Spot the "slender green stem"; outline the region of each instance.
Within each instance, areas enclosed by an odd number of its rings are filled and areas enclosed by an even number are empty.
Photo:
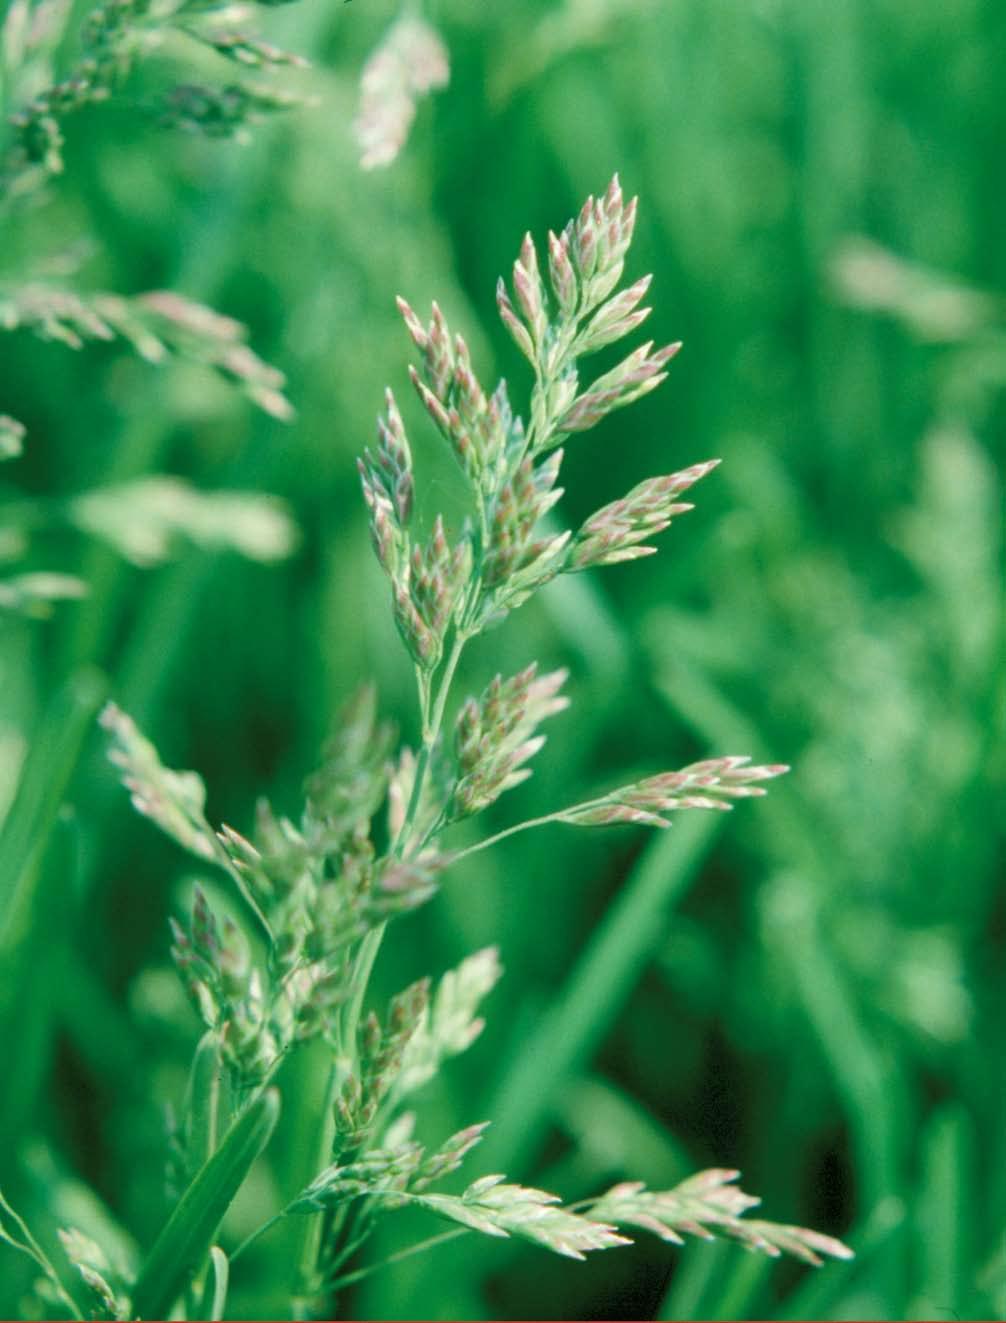
[[[486,849],[506,838],[515,834],[561,820],[563,814],[573,810],[565,809],[519,823],[502,830],[472,845],[451,853],[451,861],[453,862]],[[589,807],[587,805],[576,805],[577,809]]]
[[[424,738],[429,725],[431,694],[431,676],[416,665],[415,671],[421,718],[421,727],[424,733]]]
[[[383,923],[378,927],[373,929],[363,938],[355,960],[351,978],[351,993],[344,1022],[342,1039],[345,1050],[355,1062],[356,1048],[356,1038],[366,993],[375,960],[387,925]]]
[[[465,631],[458,629],[455,634],[451,650],[444,668],[436,701],[433,710],[427,742],[432,746],[440,732],[449,693],[460,658],[469,636]]]
[[[417,668],[417,685],[423,733],[422,745],[418,755],[410,798],[401,828],[392,846],[392,854],[399,858],[404,856],[413,832],[421,803],[433,750],[440,733],[452,680],[469,635],[458,628],[440,679],[436,697],[433,701],[431,678]],[[387,924],[382,924],[366,934],[357,952],[351,976],[351,989],[342,1022],[341,1037],[343,1051],[355,1065],[358,1031],[371,976]],[[302,1278],[307,1284],[312,1273],[317,1272],[323,1237],[323,1216],[318,1216],[304,1242],[304,1256],[301,1263]],[[340,1078],[344,1065],[337,1061],[330,1079],[330,1086]],[[355,1240],[351,1248],[340,1251],[335,1263],[343,1262],[358,1245]],[[326,1108],[326,1114],[331,1111],[332,1096]],[[323,1153],[321,1157],[322,1164],[328,1153]]]
[[[339,1277],[330,1283],[330,1288],[334,1291],[361,1280],[391,1265],[404,1260],[414,1255],[470,1233],[468,1228],[459,1228],[439,1234],[396,1253],[380,1261]]]
[[[4,1241],[27,1255],[37,1263],[75,1319],[80,1319],[84,1317],[78,1306],[63,1284],[56,1270],[29,1229],[23,1218],[16,1212],[0,1191],[0,1211],[13,1221],[24,1238],[23,1244],[16,1240],[5,1231],[0,1222],[0,1241]]]
[[[345,1041],[340,1032],[338,1047],[329,1070],[322,1113],[317,1128],[317,1138],[314,1165],[316,1170],[322,1170],[330,1160],[335,1130],[334,1104],[345,1071],[344,1048]],[[296,1240],[299,1278],[302,1296],[307,1297],[312,1291],[325,1232],[326,1218],[324,1212],[305,1217],[304,1229]]]
[[[398,834],[393,844],[391,852],[394,857],[399,858],[403,856],[418,812],[432,751],[432,742],[424,741],[417,758],[410,797],[405,816]]]
[[[436,699],[430,708],[430,681],[422,675],[418,676],[421,712],[423,717],[423,729],[422,744],[417,760],[409,802],[403,823],[392,848],[396,857],[402,857],[408,845],[420,806],[433,750],[440,733],[450,689],[457,666],[469,635],[459,627],[455,634],[452,646],[443,670]]]
[[[270,1229],[288,1215],[288,1208],[284,1208],[275,1214],[248,1235],[228,1257],[231,1264]]]
[[[423,742],[417,760],[410,799],[402,826],[392,848],[394,854],[400,857],[404,854],[418,814],[433,749],[440,732],[451,684],[468,636],[460,629],[456,634],[441,679],[436,699],[430,712],[430,684],[426,676],[418,675],[420,703],[424,716]],[[373,966],[387,925],[383,923],[364,937],[357,955],[352,975],[352,990],[343,1026],[343,1043],[346,1051],[355,1056],[356,1035]]]
[[[333,1274],[337,1273],[339,1268],[364,1244],[371,1234],[370,1226],[347,1242],[339,1252],[335,1254],[329,1266],[330,1282],[335,1280]]]
[[[563,821],[566,815],[601,807],[612,802],[610,796],[601,796],[548,814],[513,825],[474,844],[451,853],[452,862],[481,851],[514,834],[555,822]]]

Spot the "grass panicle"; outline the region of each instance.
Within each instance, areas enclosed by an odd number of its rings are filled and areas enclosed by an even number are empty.
[[[764,795],[764,783],[788,769],[722,756],[644,778],[595,799],[519,823],[460,851],[451,847],[451,830],[530,777],[530,762],[544,745],[541,723],[567,709],[565,669],[543,674],[534,662],[512,676],[496,675],[478,698],[456,699],[453,686],[463,649],[554,578],[646,554],[641,544],[689,507],[676,498],[713,469],[715,460],[643,483],[572,530],[554,532],[564,440],[658,386],[677,347],[640,346],[610,371],[580,387],[581,359],[635,331],[649,280],[618,289],[637,213],[616,180],[550,243],[545,283],[533,241],[526,237],[513,272],[514,300],[500,287],[500,314],[533,366],[528,424],[514,412],[502,381],[489,393],[479,383],[465,339],[452,333],[438,304],[425,324],[403,299],[398,303],[420,361],[411,371],[416,393],[468,480],[469,510],[456,532],[436,513],[428,535],[416,526],[414,453],[396,399],[388,390],[375,444],[358,462],[373,549],[390,586],[389,607],[416,675],[421,744],[396,750],[392,728],[379,721],[374,690],[362,689],[340,718],[320,769],[307,780],[300,819],[283,818],[263,802],[249,838],[228,826],[214,832],[205,816],[205,789],[196,773],[169,771],[126,715],[110,706],[103,719],[135,806],[182,846],[229,878],[254,922],[249,932],[201,885],[194,886],[189,917],[172,921],[174,962],[207,1031],[196,1055],[183,1129],[201,1162],[131,1292],[134,1315],[171,1308],[188,1272],[219,1286],[221,1266],[208,1258],[219,1219],[272,1126],[256,1120],[295,1047],[319,1039],[330,1056],[329,1144],[322,1170],[248,1241],[288,1216],[306,1227],[297,1296],[319,1308],[387,1211],[418,1207],[491,1237],[517,1236],[572,1259],[627,1243],[625,1228],[655,1230],[665,1241],[720,1232],[772,1257],[783,1250],[811,1262],[849,1251],[828,1236],[740,1218],[756,1202],[732,1185],[733,1173],[705,1172],[671,1191],[652,1194],[642,1183],[623,1183],[596,1200],[564,1208],[558,1196],[484,1175],[457,1195],[436,1188],[479,1146],[486,1123],[468,1126],[431,1148],[414,1136],[415,1117],[404,1106],[454,1056],[470,1048],[483,1030],[481,1006],[502,972],[495,947],[476,952],[432,987],[424,977],[394,996],[383,1014],[367,1007],[371,976],[388,920],[427,901],[448,880],[458,859],[507,835],[551,823],[590,827],[626,823],[667,827],[675,809],[729,809],[735,799]],[[223,1069],[227,1087],[202,1087]]]

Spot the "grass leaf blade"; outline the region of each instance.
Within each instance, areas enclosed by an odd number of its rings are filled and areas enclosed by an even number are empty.
[[[268,1142],[279,1116],[279,1094],[274,1090],[269,1090],[252,1102],[231,1127],[217,1151],[198,1173],[179,1202],[148,1256],[134,1287],[132,1299],[132,1317],[154,1319],[167,1317],[190,1276],[210,1249],[220,1222],[255,1161]]]

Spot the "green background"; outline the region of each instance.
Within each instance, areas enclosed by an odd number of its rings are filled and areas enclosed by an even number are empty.
[[[48,1245],[57,1225],[120,1223],[145,1246],[164,1221],[164,1107],[179,1104],[197,1025],[170,973],[166,916],[181,905],[191,864],[130,810],[91,728],[66,712],[65,683],[94,663],[170,764],[202,771],[212,819],[247,828],[259,792],[290,813],[337,706],[368,676],[408,740],[417,735],[411,673],[369,544],[353,459],[371,439],[385,384],[394,384],[414,443],[421,519],[459,510],[461,478],[406,387],[410,344],[393,307],[398,292],[423,311],[434,296],[469,341],[482,380],[506,374],[514,401],[526,401],[527,374],[495,316],[493,291],[525,232],[559,228],[617,170],[641,212],[627,274],[655,273],[648,335],[686,343],[659,392],[568,444],[562,514],[577,521],[647,476],[723,457],[651,559],[556,584],[467,655],[459,693],[532,661],[570,667],[573,708],[553,721],[532,781],[503,798],[485,821],[494,830],[608,786],[717,752],[792,763],[793,774],[732,815],[682,815],[670,833],[545,828],[460,864],[431,906],[393,926],[377,971],[385,993],[498,941],[507,974],[487,1004],[487,1031],[422,1105],[435,1134],[492,1118],[490,1136],[468,1165],[580,1197],[632,1176],[661,1188],[703,1165],[738,1167],[770,1217],[837,1233],[859,1250],[852,1265],[771,1265],[730,1246],[641,1244],[578,1266],[513,1243],[461,1241],[376,1276],[341,1303],[355,1317],[982,1318],[1006,1316],[1006,1182],[1003,851],[1001,442],[1006,378],[1005,7],[997,0],[507,0],[440,0],[426,9],[451,53],[451,86],[421,106],[411,139],[390,169],[361,174],[351,132],[361,66],[396,12],[385,0],[309,0],[265,16],[264,31],[315,62],[299,81],[318,104],[258,126],[247,146],[170,133],[119,103],[85,112],[67,126],[66,170],[45,205],[6,236],[2,276],[90,235],[96,245],[78,283],[127,293],[173,287],[247,323],[255,350],[287,372],[296,421],[276,423],[198,366],[149,367],[114,345],[71,352],[20,333],[3,337],[0,408],[27,423],[27,454],[0,473],[7,499],[59,503],[86,488],[151,472],[181,473],[203,489],[254,488],[285,497],[302,533],[296,554],[275,567],[191,549],[147,572],[56,526],[33,538],[29,565],[81,573],[92,593],[44,622],[5,619],[0,634],[0,791],[21,810],[4,835],[5,952],[0,1181]],[[233,1243],[287,1190],[317,1116],[318,1063],[306,1057],[276,1142],[231,1216]],[[267,1318],[283,1307],[285,1248],[279,1233],[235,1274],[234,1315]],[[30,914],[13,912],[11,870],[34,849],[42,861]],[[16,1256],[0,1251],[0,1313],[13,1317],[27,1280]],[[401,1213],[388,1220],[375,1256],[439,1229]],[[134,87],[165,77],[155,59]]]

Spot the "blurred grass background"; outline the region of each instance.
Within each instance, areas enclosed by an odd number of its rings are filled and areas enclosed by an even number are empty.
[[[496,6],[437,0],[426,7],[451,52],[451,86],[421,109],[411,141],[389,171],[360,174],[350,131],[361,65],[396,12],[385,0],[307,1],[268,16],[267,32],[314,60],[318,107],[261,126],[246,147],[175,135],[118,108],[88,110],[69,126],[66,173],[0,256],[5,276],[88,235],[98,243],[80,281],[128,293],[168,286],[247,322],[256,351],[285,370],[299,417],[289,426],[265,417],[197,366],[148,367],[112,345],[72,354],[17,333],[3,338],[2,408],[28,424],[28,451],[0,475],[6,493],[59,505],[87,488],[152,472],[182,474],[202,489],[255,488],[285,497],[303,531],[298,552],[280,567],[195,550],[147,572],[66,531],[35,536],[31,566],[79,572],[92,592],[43,623],[5,619],[0,637],[0,799],[9,812],[0,867],[4,977],[1,1183],[50,1244],[56,1225],[123,1227],[147,1245],[164,1219],[164,1106],[179,1100],[197,1027],[168,969],[166,920],[190,871],[181,855],[132,814],[91,731],[97,669],[173,766],[198,767],[209,782],[211,816],[244,828],[260,791],[290,811],[336,706],[368,675],[379,681],[385,710],[415,735],[412,678],[368,543],[353,458],[370,439],[386,381],[400,393],[417,452],[420,515],[456,508],[457,475],[402,385],[409,347],[392,299],[438,300],[469,340],[483,380],[505,373],[519,401],[528,381],[494,314],[493,289],[527,229],[557,228],[617,170],[642,209],[629,275],[655,272],[651,335],[686,342],[663,389],[568,447],[565,511],[577,520],[643,478],[717,455],[725,461],[652,559],[555,586],[470,653],[463,687],[534,660],[571,666],[574,708],[554,725],[534,778],[492,810],[497,827],[638,774],[729,751],[793,763],[794,774],[723,823],[685,816],[670,834],[533,832],[466,862],[433,905],[394,927],[378,975],[387,992],[498,940],[507,974],[489,1003],[487,1033],[426,1103],[437,1132],[493,1117],[479,1165],[577,1198],[628,1176],[666,1185],[700,1165],[737,1166],[772,1216],[844,1235],[859,1258],[815,1272],[764,1263],[728,1246],[644,1244],[576,1266],[515,1245],[452,1244],[367,1281],[341,1307],[364,1318],[1006,1317],[1004,970],[1001,441],[1006,363],[1005,9],[998,0],[517,0]],[[232,1212],[236,1238],[294,1181],[318,1107],[318,1065],[310,1057],[260,1183]],[[275,1317],[287,1248],[277,1233],[237,1278],[236,1315]],[[0,1314],[15,1316],[26,1276],[8,1253],[0,1256]],[[438,1228],[389,1218],[377,1254]],[[36,880],[28,904],[13,891],[27,861]]]

